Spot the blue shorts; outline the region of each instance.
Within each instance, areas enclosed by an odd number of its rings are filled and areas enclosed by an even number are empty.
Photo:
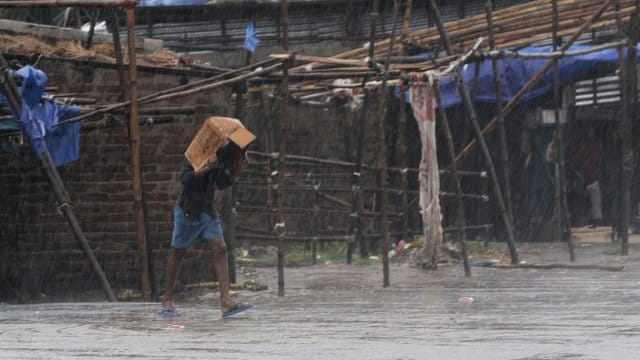
[[[199,217],[187,217],[183,211],[179,206],[175,206],[174,211],[174,225],[171,244],[175,249],[188,249],[195,239],[200,238],[202,242],[217,238],[223,239],[223,234],[220,220],[217,216],[208,214],[204,212]]]

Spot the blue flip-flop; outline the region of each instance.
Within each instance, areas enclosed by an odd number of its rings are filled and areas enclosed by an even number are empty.
[[[178,310],[174,307],[166,307],[159,309],[157,312],[158,315],[166,319],[177,318],[179,318],[181,315],[180,311]]]
[[[248,303],[234,303],[229,310],[223,313],[222,316],[223,318],[227,318],[234,315],[245,311],[253,307],[253,305]]]

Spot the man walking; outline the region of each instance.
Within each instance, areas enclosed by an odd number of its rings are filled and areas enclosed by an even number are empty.
[[[229,293],[229,273],[226,250],[221,224],[214,207],[214,197],[215,189],[221,190],[229,186],[234,182],[246,165],[246,153],[234,144],[230,143],[209,158],[206,165],[196,172],[187,160],[184,164],[180,176],[182,187],[177,203],[174,209],[174,226],[171,243],[172,249],[167,265],[165,279],[165,290],[159,315],[166,318],[172,318],[181,316],[173,301],[173,291],[179,267],[187,250],[196,238],[208,242],[213,252],[215,272],[219,283],[222,317],[227,317],[249,309],[253,305],[233,301]]]

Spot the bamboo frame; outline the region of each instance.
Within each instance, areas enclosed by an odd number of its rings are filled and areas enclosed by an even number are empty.
[[[494,165],[483,135],[481,131],[473,105],[467,89],[458,72],[456,70],[456,81],[460,94],[463,98],[464,106],[473,128],[477,140],[480,146],[489,170],[489,174],[491,179],[497,204],[499,208],[507,235],[507,241],[511,257],[512,264],[519,263],[518,255],[511,223],[509,220],[503,198],[501,187],[499,183]],[[433,12],[437,25],[447,52],[450,56],[454,52],[440,16],[438,8],[434,0],[428,0]],[[452,165],[457,164],[453,161]]]
[[[552,61],[548,61],[516,94],[504,107],[502,113],[492,119],[482,130],[483,137],[487,136],[495,129],[498,120],[498,116],[506,117],[515,107],[525,94],[539,82],[545,74],[549,71],[552,66]],[[560,51],[566,51],[579,37],[583,32],[589,28],[591,24],[599,18],[611,4],[612,0],[606,0],[605,4],[600,7],[597,12],[590,17],[572,36],[561,48]],[[465,158],[476,145],[477,147],[477,140],[471,140],[457,156],[456,161],[458,162]]]

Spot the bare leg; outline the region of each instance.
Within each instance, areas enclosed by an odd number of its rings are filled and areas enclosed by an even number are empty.
[[[165,290],[162,303],[162,308],[171,308],[176,306],[173,302],[173,294],[175,283],[177,276],[178,269],[184,257],[186,250],[184,249],[177,249],[173,248],[168,261],[165,276]]]
[[[230,296],[229,291],[230,285],[229,274],[226,251],[226,247],[223,239],[219,238],[209,240],[209,242],[213,251],[214,261],[214,267],[219,284],[221,304],[221,311],[226,312],[234,303]]]

